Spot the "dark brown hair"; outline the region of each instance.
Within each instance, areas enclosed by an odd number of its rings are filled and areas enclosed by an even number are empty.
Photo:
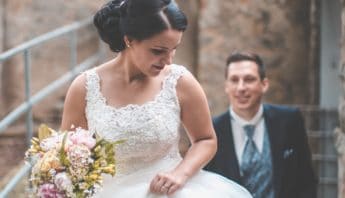
[[[242,61],[252,61],[256,63],[257,64],[260,78],[262,81],[266,76],[265,71],[265,67],[263,62],[259,55],[251,52],[242,52],[236,51],[232,53],[231,53],[226,60],[226,70],[225,77],[227,77],[228,73],[228,68],[231,63]]]
[[[128,36],[129,38],[141,41],[149,38],[169,28],[180,31],[184,31],[187,26],[187,18],[174,1],[170,0],[112,0],[103,6],[94,16],[94,23],[102,40],[109,45],[110,49],[115,52],[119,52],[125,49],[126,47],[124,40],[124,36]]]

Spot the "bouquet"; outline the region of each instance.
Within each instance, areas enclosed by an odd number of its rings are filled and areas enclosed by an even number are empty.
[[[26,152],[26,161],[32,164],[30,180],[32,187],[32,194],[34,197],[51,198],[58,198],[69,197],[73,198],[90,197],[100,190],[102,185],[102,178],[101,174],[105,173],[115,176],[115,153],[114,149],[115,145],[121,143],[122,141],[111,143],[97,137],[89,131],[77,127],[74,131],[55,131],[45,125],[40,125],[38,132],[38,138],[34,137],[31,141],[32,145]]]

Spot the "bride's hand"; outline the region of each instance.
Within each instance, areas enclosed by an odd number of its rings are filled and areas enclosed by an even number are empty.
[[[188,178],[186,175],[182,175],[174,172],[169,172],[165,173],[159,173],[155,176],[151,182],[150,187],[150,191],[154,193],[171,195],[183,186],[186,182]]]

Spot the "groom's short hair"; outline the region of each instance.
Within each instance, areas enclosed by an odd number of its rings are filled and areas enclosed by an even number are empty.
[[[226,60],[226,66],[225,77],[227,77],[228,73],[228,68],[231,63],[242,61],[251,61],[255,62],[258,66],[259,75],[261,80],[262,80],[266,77],[265,70],[265,66],[262,59],[261,58],[258,54],[252,52],[242,51],[244,52],[237,51],[235,51],[231,53]]]

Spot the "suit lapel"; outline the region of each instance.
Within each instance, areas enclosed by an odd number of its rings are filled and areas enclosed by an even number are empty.
[[[226,167],[228,167],[229,177],[230,178],[239,183],[241,183],[239,167],[238,161],[235,150],[231,124],[230,119],[230,114],[228,111],[223,117],[221,127],[222,131],[221,136],[223,137],[219,137],[219,141],[222,141],[221,144],[224,145],[219,148],[224,149],[223,152],[226,156],[222,156]]]
[[[279,192],[281,188],[282,179],[283,167],[283,160],[282,151],[283,149],[285,136],[284,129],[282,129],[280,124],[278,115],[275,115],[274,111],[270,106],[266,105],[264,105],[264,115],[266,128],[268,133],[271,147],[272,162],[273,168],[273,181],[275,193],[276,197],[279,197]]]

